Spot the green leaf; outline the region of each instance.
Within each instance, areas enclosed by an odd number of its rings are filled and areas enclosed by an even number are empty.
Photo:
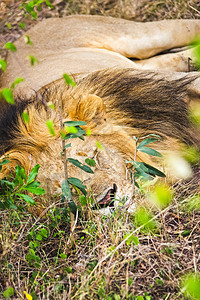
[[[78,208],[77,207],[74,201],[72,199],[66,203],[68,203],[68,206],[71,212],[76,216]]]
[[[36,255],[34,250],[33,249],[29,249],[29,251],[26,256],[26,260],[31,263],[32,262],[38,262],[38,264],[41,260],[41,258],[37,255]]]
[[[51,102],[53,101],[49,101],[47,104],[49,108],[52,108],[50,109],[55,110],[55,105]]]
[[[34,1],[30,1],[27,5],[24,6],[26,7],[24,7],[27,12],[30,13],[33,11],[34,6],[33,5]]]
[[[193,211],[200,211],[200,194],[198,195],[199,194],[195,195],[195,194],[190,197],[186,199],[186,203],[185,204],[186,210],[190,212]]]
[[[96,141],[96,145],[99,150],[103,150],[103,147],[99,141]]]
[[[39,63],[39,60],[33,56],[31,55],[29,55],[27,56],[30,61],[31,66],[34,66],[35,63]]]
[[[68,127],[69,126],[65,126],[65,129],[68,133],[72,134],[76,134],[78,132],[78,128],[74,126]]]
[[[65,146],[63,149],[63,151],[60,152],[61,157],[62,156],[64,152],[65,148],[66,149],[71,147],[71,143],[70,143],[66,145]]]
[[[47,120],[46,123],[47,126],[51,135],[55,136],[56,134],[55,135],[54,125],[52,120]]]
[[[67,259],[67,255],[63,253],[61,253],[60,256],[62,259]]]
[[[200,66],[200,37],[197,37],[194,42],[190,44],[192,45],[190,46],[195,47],[193,53],[194,59],[195,57],[195,62],[198,67]]]
[[[71,147],[71,143],[70,143],[66,145],[65,145],[64,149]]]
[[[41,235],[46,238],[48,237],[48,231],[44,228],[43,227],[40,231]]]
[[[30,13],[34,20],[35,19],[36,21],[37,17],[37,13],[35,11],[31,11],[31,13]]]
[[[91,129],[88,128],[86,131],[86,135],[89,136],[91,136],[92,132]]]
[[[38,234],[37,233],[36,238],[38,241],[42,241],[43,237],[42,239],[42,235]]]
[[[125,234],[123,239],[124,241],[127,237],[126,244],[128,245],[132,244],[137,245],[139,244],[139,240],[137,236],[132,235],[134,234],[129,235],[131,234]]]
[[[140,149],[140,148],[144,146],[153,142],[159,141],[158,140],[158,138],[147,138],[145,139],[141,142],[140,143],[137,148],[139,151]]]
[[[42,195],[46,193],[46,192],[43,188],[39,187],[34,187],[36,188],[32,187],[24,187],[25,191],[26,189],[27,191],[32,193],[36,195]]]
[[[41,182],[35,181],[34,181],[30,183],[25,186],[25,188],[29,187],[27,188],[31,187],[29,188],[35,188],[39,187],[40,183]]]
[[[7,209],[11,208],[12,209],[17,209],[17,206],[13,204],[12,200],[8,198],[4,199],[6,200],[1,200],[0,198],[0,208],[4,210]]]
[[[163,286],[163,281],[159,278],[155,278],[155,281],[157,285]]]
[[[54,9],[54,7],[49,0],[45,0],[46,5],[52,9]]]
[[[84,140],[84,135],[86,135],[85,131],[80,127],[79,126],[75,127],[74,126],[70,127],[66,127],[65,129],[71,133],[67,133],[64,138],[66,140],[72,138],[81,138],[79,139]]]
[[[162,184],[157,185],[151,193],[150,191],[148,198],[153,204],[162,209],[168,206],[172,199],[173,193],[170,189],[166,184],[162,183]]]
[[[18,166],[16,166],[16,175],[20,176],[22,179],[26,180],[26,175],[25,170],[22,166],[21,168]]]
[[[71,190],[69,184],[67,180],[65,180],[62,184],[62,194],[66,197],[67,201],[72,199]]]
[[[85,161],[88,165],[94,167],[95,165],[96,164],[94,159],[86,158]]]
[[[33,205],[35,204],[35,202],[29,195],[19,194],[21,193],[16,193],[17,197],[18,196],[27,202],[28,204]]]
[[[7,24],[6,22],[6,26],[10,29],[12,29],[12,25],[8,22]]]
[[[24,168],[20,168],[20,173],[19,174],[21,177],[22,178],[25,180],[26,180],[26,173]]]
[[[153,179],[152,175],[151,177],[148,171],[148,168],[145,167],[143,162],[139,162],[135,161],[136,162],[132,162],[135,169],[137,171],[134,176],[138,178],[142,177],[143,180],[151,180]]]
[[[15,168],[15,179],[14,181],[16,184],[23,185],[23,180],[26,180],[26,176],[24,168],[20,168],[18,164]]]
[[[27,27],[26,26],[23,22],[20,22],[19,25],[23,30]]]
[[[75,186],[76,187],[77,187],[82,191],[85,196],[86,196],[87,192],[86,191],[86,186],[82,184],[81,180],[77,179],[79,178],[70,177],[70,179],[69,177],[67,181],[69,181],[67,182]]]
[[[151,148],[147,147],[140,147],[138,150],[142,152],[146,153],[150,155],[158,157],[162,157],[161,153],[160,153],[157,151]]]
[[[94,173],[92,169],[88,166],[87,165],[83,165],[82,163],[77,160],[72,158],[71,158],[66,159],[71,163],[74,164],[74,165],[88,173],[92,173],[92,174]]]
[[[40,165],[38,164],[34,166],[30,173],[28,177],[27,184],[32,182],[32,180],[33,182],[38,173],[38,171],[40,167]]]
[[[0,166],[7,164],[11,161],[7,160],[9,159],[3,158],[1,162],[0,160]]]
[[[24,81],[24,79],[19,77],[20,78],[18,78],[11,84],[11,88],[14,89],[17,84],[19,84],[19,83]]]
[[[17,51],[17,49],[15,45],[11,42],[7,42],[5,45],[5,48],[8,49],[13,52]]]
[[[190,235],[191,233],[191,231],[190,230],[186,230],[184,231],[180,234],[184,237],[186,237]]]
[[[143,162],[139,162],[135,161],[137,162],[133,162],[132,161],[133,165],[138,172],[141,173],[141,177],[142,176],[144,175],[143,172],[147,174],[146,175],[157,176],[162,177],[166,177],[164,173],[157,169]]]
[[[30,122],[30,118],[28,112],[24,111],[22,114],[22,118],[25,123],[29,123]]]
[[[143,163],[146,168],[147,168],[150,175],[155,175],[160,177],[164,177],[163,178],[167,176],[162,172],[156,168],[152,166],[148,165],[150,164]]]
[[[156,223],[153,219],[152,221],[152,216],[151,212],[146,209],[143,207],[138,207],[134,215],[135,221],[135,223],[137,227],[144,226],[144,229],[148,231],[150,230],[154,230],[156,227]]]
[[[63,123],[68,127],[75,126],[81,126],[86,125],[86,122],[84,121],[67,121]]]
[[[67,85],[76,86],[76,84],[68,74],[64,73],[63,75],[63,79],[64,78]]]
[[[75,215],[76,215],[78,209],[76,205],[72,199],[71,190],[69,184],[67,180],[65,180],[62,184],[62,193],[65,198],[66,198],[68,206],[71,212]]]
[[[10,91],[12,90],[8,88],[4,88],[2,91],[2,94],[6,101],[10,104],[15,104],[15,103],[12,91]]]
[[[12,190],[13,189],[16,187],[16,184],[13,182],[3,179],[0,181],[2,186],[5,185],[10,189]]]
[[[134,178],[134,182],[135,186],[139,189],[140,187],[136,180],[135,176],[136,177],[135,175]],[[140,177],[139,175],[138,177]]]
[[[5,60],[1,59],[0,60],[0,69],[3,71],[5,71],[7,66],[7,64]]]
[[[83,195],[79,195],[79,201],[83,207],[87,204],[87,198]]]
[[[3,292],[3,296],[7,299],[14,295],[14,289],[11,287],[9,287]]]
[[[191,273],[186,276],[185,277],[182,281],[182,291],[185,295],[187,298],[195,300],[200,300],[200,274],[198,273]]]
[[[29,45],[33,45],[32,41],[30,40],[30,36],[29,35],[25,35],[25,43]]]

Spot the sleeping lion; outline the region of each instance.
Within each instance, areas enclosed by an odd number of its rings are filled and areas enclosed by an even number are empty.
[[[15,42],[16,52],[9,52],[7,56],[7,70],[1,74],[1,88],[10,87],[16,78],[21,77],[25,80],[17,85],[14,92],[16,105],[10,105],[2,97],[0,107],[0,156],[9,155],[9,164],[2,167],[1,179],[11,172],[17,164],[24,167],[27,175],[35,164],[40,164],[38,179],[49,194],[61,194],[61,186],[64,179],[64,167],[61,153],[63,149],[60,133],[62,125],[60,121],[85,121],[84,130],[91,130],[91,134],[86,136],[84,140],[71,139],[71,147],[66,149],[66,156],[84,163],[86,158],[95,159],[94,174],[89,174],[68,163],[68,177],[78,177],[87,187],[87,192],[92,192],[96,200],[103,203],[108,200],[111,194],[117,199],[124,197],[131,199],[134,192],[134,186],[127,174],[126,161],[135,160],[142,161],[154,166],[162,166],[162,160],[136,150],[134,137],[141,138],[153,133],[162,138],[153,146],[164,155],[172,151],[178,151],[186,144],[200,149],[200,131],[190,122],[187,111],[199,101],[200,91],[200,81],[198,73],[194,71],[190,72],[193,68],[192,53],[193,49],[189,46],[200,33],[200,20],[172,20],[144,23],[139,23],[109,17],[91,16],[71,16],[62,19],[55,18],[45,19],[24,34],[30,37],[31,43],[26,44],[23,36]],[[77,86],[66,85],[63,79],[63,73],[70,74]],[[53,121],[55,134],[50,133],[46,123],[49,119]],[[22,111],[28,112],[30,119],[28,123],[23,120]],[[30,55],[37,59],[33,67],[30,63]],[[50,108],[50,103],[54,104],[54,109]],[[101,145],[102,150],[97,146],[97,142]]]

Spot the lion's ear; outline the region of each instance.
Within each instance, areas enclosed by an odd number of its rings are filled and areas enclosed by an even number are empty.
[[[70,112],[69,117],[73,120],[81,120],[86,122],[88,127],[92,128],[103,123],[105,121],[106,115],[106,109],[105,105],[103,101],[100,97],[97,96],[92,94],[88,94],[88,95],[83,96],[76,105],[76,108],[74,109]]]

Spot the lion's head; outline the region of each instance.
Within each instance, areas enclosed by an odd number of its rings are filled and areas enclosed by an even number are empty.
[[[93,174],[89,174],[68,162],[68,176],[80,179],[87,188],[88,193],[94,197],[97,201],[105,199],[111,196],[121,200],[124,197],[131,198],[134,192],[134,186],[130,179],[126,167],[126,160],[135,157],[135,142],[122,127],[117,125],[114,120],[110,118],[106,111],[106,108],[101,98],[95,95],[87,94],[82,94],[82,91],[68,88],[60,92],[56,87],[52,92],[40,91],[44,94],[41,100],[36,97],[27,101],[21,99],[16,101],[16,105],[9,108],[2,118],[1,123],[4,128],[4,132],[6,143],[3,143],[5,148],[1,150],[9,157],[9,164],[3,166],[2,177],[12,171],[17,164],[24,167],[27,175],[35,164],[40,164],[37,180],[41,182],[41,186],[51,195],[61,193],[61,185],[65,178],[64,162],[62,154],[63,146],[60,134],[62,129],[61,122],[73,120],[74,121],[85,121],[87,124],[81,127],[86,131],[91,130],[91,134],[85,136],[83,141],[78,138],[67,141],[67,143],[71,143],[71,147],[66,148],[66,157],[76,159],[85,165],[85,159],[89,158],[94,160]],[[53,136],[50,132],[45,122],[50,119],[53,121],[55,133]],[[27,124],[23,119],[21,114],[24,109],[28,112],[30,120]],[[54,101],[55,109],[48,108],[48,101]],[[144,159],[145,155],[137,159]],[[8,114],[11,118],[8,122]]]
[[[154,74],[123,69],[124,70],[108,70],[96,72],[79,81],[76,87],[69,87],[61,80],[43,88],[33,97],[26,101],[21,95],[14,106],[5,105],[0,115],[0,151],[1,155],[9,154],[10,165],[3,165],[2,176],[4,176],[18,164],[24,167],[28,175],[32,167],[39,163],[41,167],[38,174],[38,179],[49,194],[56,194],[61,192],[61,185],[65,178],[64,162],[62,156],[63,146],[61,137],[62,125],[65,121],[83,121],[87,124],[80,127],[86,131],[91,130],[91,135],[86,135],[84,139],[74,138],[66,143],[71,143],[71,147],[66,148],[66,157],[76,159],[85,164],[85,158],[94,159],[96,163],[93,169],[93,175],[85,172],[68,162],[68,176],[79,178],[87,187],[89,194],[93,194],[97,200],[105,200],[111,193],[118,198],[126,197],[131,198],[134,192],[134,187],[130,180],[126,167],[126,160],[132,160],[143,161],[153,166],[155,161],[139,150],[136,154],[135,142],[133,136],[143,136],[153,132],[163,137],[156,147],[159,151],[178,150],[184,143],[194,145],[199,149],[199,133],[189,121],[187,115],[187,86],[193,79],[187,77],[169,82]],[[46,123],[49,119],[53,121],[55,134],[50,133]],[[22,113],[25,109],[28,113],[30,120],[27,124],[22,117]],[[54,103],[55,109],[50,108],[49,103]],[[97,142],[101,143],[102,149],[97,146]]]

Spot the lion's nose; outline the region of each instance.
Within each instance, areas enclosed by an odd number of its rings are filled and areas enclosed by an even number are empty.
[[[114,182],[113,186],[113,190],[112,188],[114,195],[117,191],[117,186]]]
[[[108,206],[110,207],[114,207],[114,203],[115,195],[117,190],[117,186],[114,182],[113,187],[114,188],[109,189],[104,197],[96,204],[91,208],[94,209],[104,208]]]

